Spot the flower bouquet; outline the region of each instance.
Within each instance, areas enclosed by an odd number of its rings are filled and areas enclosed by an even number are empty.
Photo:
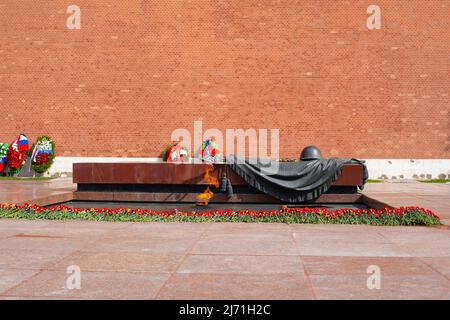
[[[206,139],[202,144],[202,145],[200,149],[200,157],[202,161],[209,163],[216,163],[221,161],[220,152],[217,146],[215,139],[215,137],[211,137],[210,139]]]
[[[5,143],[0,143],[0,173],[2,173],[5,168],[7,164],[7,156],[9,145]]]
[[[51,166],[53,162],[55,155],[55,146],[53,141],[47,136],[40,136],[35,143],[32,148],[32,152],[30,157],[32,162],[32,168],[36,173],[41,174],[46,172]]]
[[[162,153],[161,155],[163,159],[163,161],[168,162],[185,162],[189,160],[189,152],[187,148],[181,145],[180,141],[175,141],[170,144],[166,146],[166,148]]]
[[[9,175],[13,175],[18,173],[22,167],[26,159],[29,146],[27,137],[23,134],[20,134],[10,145],[7,152],[7,167],[9,170]]]

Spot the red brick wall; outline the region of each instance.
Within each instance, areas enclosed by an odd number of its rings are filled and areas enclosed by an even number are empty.
[[[193,128],[193,120],[203,120],[203,128],[280,128],[281,157],[297,157],[302,147],[312,143],[318,145],[326,156],[351,156],[365,158],[449,158],[450,26],[450,1],[446,0],[258,0],[212,0],[94,1],[90,0],[50,1],[26,1],[5,0],[0,3],[0,141],[9,142],[22,130],[33,140],[40,134],[50,134],[57,143],[59,156],[157,156],[169,140],[172,130],[180,127]],[[367,8],[371,4],[380,5],[382,12],[382,29],[370,31],[366,28]],[[67,7],[70,3],[81,7],[81,30],[67,30]]]

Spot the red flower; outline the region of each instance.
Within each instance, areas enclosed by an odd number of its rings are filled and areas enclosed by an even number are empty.
[[[25,153],[21,153],[15,150],[10,146],[9,150],[8,148],[7,159],[7,164],[9,168],[15,170],[19,169],[26,157],[26,155]]]
[[[47,163],[49,160],[49,154],[44,153],[40,153],[35,159],[34,162],[39,165]]]
[[[0,208],[5,209],[28,209],[35,213],[39,213],[43,211],[60,211],[74,213],[82,213],[89,212],[93,214],[107,214],[112,215],[121,214],[138,215],[142,216],[149,215],[163,217],[179,216],[198,217],[212,217],[216,216],[229,217],[234,215],[255,218],[281,216],[318,216],[325,220],[329,219],[333,220],[338,218],[347,216],[359,217],[359,216],[377,219],[386,216],[393,216],[402,217],[411,214],[418,213],[431,216],[441,220],[437,215],[430,210],[417,207],[402,207],[393,209],[385,208],[377,210],[373,209],[351,209],[347,208],[330,211],[326,208],[291,208],[284,206],[278,210],[261,211],[249,210],[239,210],[235,211],[230,209],[209,211],[195,211],[183,212],[176,209],[172,210],[133,209],[127,208],[116,208],[112,209],[106,208],[93,208],[87,209],[73,208],[61,205],[54,206],[46,208],[30,204],[19,205],[13,204],[0,204]]]

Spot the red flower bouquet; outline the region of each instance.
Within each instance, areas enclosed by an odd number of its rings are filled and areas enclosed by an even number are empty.
[[[9,170],[9,174],[17,174],[22,167],[27,157],[27,153],[29,148],[28,141],[27,137],[23,134],[20,134],[10,145],[8,149],[7,156],[7,165]]]
[[[40,153],[42,154],[37,154],[39,155],[35,158],[34,163],[38,165],[45,164],[49,161],[49,156],[51,155],[44,153]]]
[[[10,146],[8,151],[7,160],[7,166],[12,170],[19,170],[23,163],[26,157],[26,154],[22,153],[19,152],[15,150]]]

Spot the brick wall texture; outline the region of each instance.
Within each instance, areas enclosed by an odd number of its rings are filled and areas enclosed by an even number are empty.
[[[104,0],[36,1],[1,0],[0,5],[0,142],[10,142],[22,131],[33,141],[41,134],[48,134],[56,141],[59,156],[109,156],[156,157],[170,140],[171,132],[177,128],[193,129],[193,120],[203,120],[203,128],[280,129],[280,156],[297,158],[302,147],[311,144],[318,144],[325,156],[372,158],[450,158],[450,116],[449,112],[450,74],[450,0],[148,0],[108,1]],[[367,9],[373,3],[381,8],[382,30],[370,30],[366,27]],[[66,26],[67,6],[77,4],[81,10],[81,30],[69,30]]]

